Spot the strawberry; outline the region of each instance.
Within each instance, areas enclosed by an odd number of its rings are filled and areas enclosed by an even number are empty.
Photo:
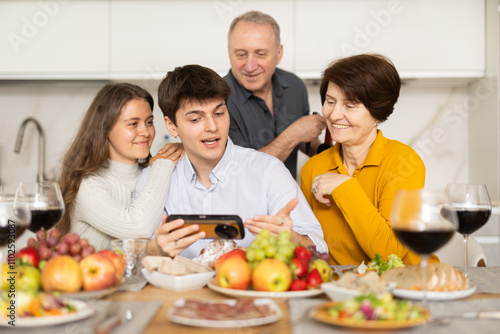
[[[306,290],[307,286],[307,284],[305,280],[301,280],[297,279],[297,280],[292,281],[290,288],[290,291],[297,291]]]
[[[38,252],[35,248],[31,247],[26,247],[19,250],[16,254],[16,259],[19,263],[21,265],[32,265],[33,267],[37,267],[39,263],[40,259]]]
[[[308,267],[309,267],[307,262],[298,258],[293,258],[289,266],[292,273],[292,275],[294,279],[301,278],[305,277],[307,275],[308,271]]]
[[[323,281],[321,275],[316,267],[306,276],[307,289],[319,289]]]
[[[311,259],[312,253],[310,250],[303,246],[297,246],[294,251],[294,257],[302,260],[306,262],[307,263]]]

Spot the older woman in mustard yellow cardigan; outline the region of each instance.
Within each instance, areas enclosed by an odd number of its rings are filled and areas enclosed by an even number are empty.
[[[366,263],[378,253],[385,261],[389,255],[396,254],[407,264],[420,262],[419,256],[407,249],[397,238],[391,227],[389,217],[392,204],[397,191],[404,188],[420,188],[424,186],[425,168],[423,161],[412,148],[398,141],[385,138],[378,128],[379,123],[386,121],[392,112],[399,96],[401,82],[397,71],[391,61],[383,56],[366,54],[344,58],[333,62],[324,72],[320,89],[324,116],[335,145],[308,160],[301,172],[301,188],[320,223],[329,249],[330,263],[337,265]]]

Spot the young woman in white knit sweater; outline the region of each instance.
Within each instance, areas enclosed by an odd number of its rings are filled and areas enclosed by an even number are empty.
[[[110,83],[103,87],[97,94],[89,108],[74,140],[62,161],[61,172],[58,181],[60,185],[66,208],[63,218],[57,227],[63,233],[76,232],[83,238],[87,238],[96,250],[110,248],[110,241],[115,238],[149,238],[154,234],[155,224],[161,219],[171,172],[183,152],[182,146],[176,143],[167,145],[152,159],[150,153],[150,148],[155,136],[155,129],[153,123],[153,99],[149,93],[138,86],[126,83]],[[151,163],[152,167],[145,189],[133,201],[133,194],[137,180],[143,169]]]

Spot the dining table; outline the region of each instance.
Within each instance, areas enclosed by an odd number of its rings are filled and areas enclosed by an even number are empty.
[[[110,331],[110,334],[158,334],[173,333],[177,334],[190,333],[222,334],[226,333],[249,334],[257,333],[262,334],[302,334],[345,333],[345,328],[316,321],[310,317],[308,312],[318,305],[330,301],[325,294],[301,298],[272,298],[282,311],[282,317],[275,322],[257,326],[241,326],[233,328],[208,328],[179,324],[169,320],[167,313],[179,299],[214,300],[234,299],[235,297],[222,294],[206,286],[200,289],[184,291],[174,291],[160,288],[147,284],[139,291],[116,291],[104,297],[86,301],[95,308],[95,313],[89,318],[62,325],[33,328],[18,328],[12,329],[0,328],[0,333],[43,334],[92,334],[99,323],[112,316],[118,311],[122,313],[126,310],[131,310],[133,320],[126,320]],[[470,295],[457,300],[429,301],[429,307],[433,318],[439,318],[442,314],[457,315],[472,311],[500,311],[500,266],[469,268],[469,279],[475,286],[475,291]],[[445,324],[430,321],[423,325],[390,331],[393,333],[451,333],[455,334],[468,333],[499,333],[500,319],[489,320],[452,318]],[[350,330],[351,333],[361,332],[366,333],[370,330]],[[342,266],[334,268],[338,274],[343,269]]]

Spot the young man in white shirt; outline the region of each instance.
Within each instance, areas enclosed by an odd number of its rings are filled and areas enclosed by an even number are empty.
[[[273,156],[254,150],[234,145],[228,136],[230,121],[226,103],[231,91],[227,83],[213,70],[197,65],[186,65],[168,73],[159,86],[159,105],[165,117],[165,124],[170,134],[181,139],[185,150],[185,155],[172,173],[165,208],[166,214],[231,214],[238,215],[243,219],[246,232],[244,239],[235,241],[242,247],[249,246],[255,235],[265,228],[275,235],[285,230],[291,232],[291,240],[306,246],[315,245],[318,252],[326,252],[327,248],[320,225],[306,201],[299,187],[283,163]],[[210,240],[199,230],[199,225],[185,225],[181,219],[166,223],[164,215],[161,226],[155,230],[155,237],[150,243],[148,248],[149,254],[165,255],[173,257],[179,254],[189,258],[195,258]],[[147,168],[137,186],[137,192],[142,189],[149,171]]]

